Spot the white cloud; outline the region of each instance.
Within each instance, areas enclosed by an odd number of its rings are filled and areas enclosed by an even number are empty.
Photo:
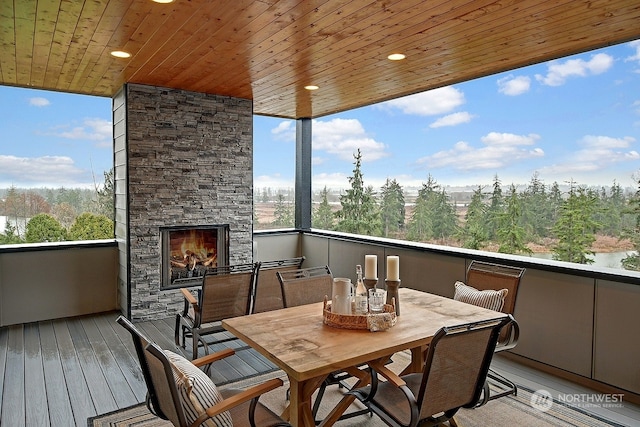
[[[445,114],[452,111],[465,103],[464,93],[454,87],[448,86],[404,97],[378,104],[377,108],[392,110],[397,109],[406,114],[426,116]]]
[[[275,138],[276,140],[287,141],[295,141],[295,125],[293,121],[281,121],[276,128],[271,129],[271,133]]]
[[[112,126],[111,122],[103,119],[87,118],[84,121],[82,126],[78,126],[66,131],[58,132],[57,136],[69,139],[80,140],[88,140],[95,141],[99,143],[104,143],[111,144],[112,138]]]
[[[579,141],[579,145],[584,148],[579,149],[568,158],[553,165],[541,169],[541,172],[552,174],[571,174],[602,171],[615,165],[623,162],[640,160],[640,153],[630,148],[635,141],[635,138],[629,136],[621,138],[616,138],[605,136],[586,135]]]
[[[352,162],[354,159],[354,154],[360,149],[363,161],[374,161],[382,158],[388,156],[385,145],[368,136],[362,124],[357,119],[345,119],[337,118],[329,121],[313,120],[312,124],[313,134],[313,140],[312,145],[314,150],[320,150],[336,156],[341,159]]]
[[[29,105],[37,107],[45,107],[50,105],[50,101],[48,99],[41,97],[34,97],[29,99]]]
[[[331,190],[344,189],[348,184],[348,175],[344,173],[322,173],[312,176],[312,185],[314,190],[317,191],[321,190],[325,187]]]
[[[458,112],[447,115],[436,120],[436,121],[429,125],[430,128],[436,128],[448,126],[454,126],[459,124],[466,123],[470,122],[474,116],[467,112]]]
[[[509,75],[498,80],[498,92],[510,96],[515,96],[520,95],[529,91],[530,89],[531,79],[527,76],[517,76]]]
[[[634,54],[625,58],[625,62],[633,61],[637,61],[640,62],[640,40],[637,40],[633,41],[628,44],[631,48],[635,50]]]
[[[544,156],[544,151],[539,147],[525,148],[536,143],[540,136],[535,134],[520,135],[492,132],[481,138],[485,146],[477,149],[464,141],[457,142],[452,149],[441,151],[429,156],[418,159],[418,164],[431,168],[452,168],[459,171],[494,170],[506,167],[520,161]]]
[[[262,175],[254,177],[254,188],[258,189],[263,188],[295,188],[295,183],[293,179],[287,179],[278,174],[273,175]]]
[[[612,56],[603,53],[599,53],[592,56],[590,60],[586,61],[582,59],[570,59],[563,62],[553,61],[548,66],[548,71],[546,76],[536,74],[536,79],[542,83],[549,86],[559,86],[565,83],[569,77],[585,77],[591,75],[597,75],[603,73],[612,67],[614,60]]]
[[[0,155],[0,182],[8,182],[19,186],[18,182],[29,186],[33,184],[39,184],[44,186],[76,184],[78,178],[85,178],[86,172],[76,166],[72,158],[65,156],[45,156],[32,158],[7,155]]]

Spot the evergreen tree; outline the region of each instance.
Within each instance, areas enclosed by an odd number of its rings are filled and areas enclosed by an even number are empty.
[[[549,236],[554,219],[554,208],[546,189],[537,172],[532,177],[527,187],[522,196],[522,213],[520,225],[524,227],[530,239],[544,238]]]
[[[17,227],[13,225],[9,219],[6,220],[5,228],[4,233],[0,233],[0,244],[16,244],[23,243],[23,241],[20,237]]]
[[[498,220],[499,226],[497,232],[497,236],[499,240],[500,244],[498,252],[513,254],[532,254],[532,250],[526,246],[526,235],[525,230],[521,225],[520,221],[522,216],[522,201],[518,195],[514,184],[512,184],[509,191],[509,195],[506,201],[506,210],[501,215]]]
[[[375,236],[380,234],[380,217],[372,187],[364,189],[363,176],[361,170],[361,153],[359,148],[354,156],[355,160],[355,167],[353,171],[353,176],[348,178],[352,188],[347,190],[340,197],[341,209],[335,213],[338,220],[336,229],[339,231]]]
[[[575,188],[575,183],[571,182],[568,198],[561,205],[558,219],[553,228],[554,232],[559,241],[553,249],[553,259],[557,260],[583,264],[592,264],[594,260],[587,255],[594,255],[590,248],[595,239],[595,233],[598,228],[598,224],[593,218],[596,212],[597,198],[585,188],[581,187]]]
[[[497,239],[498,230],[500,225],[500,220],[503,215],[504,210],[503,205],[504,204],[501,183],[497,174],[494,177],[492,194],[491,194],[488,207],[486,213],[487,220],[486,227],[487,234],[489,239],[493,240]]]
[[[282,194],[278,194],[277,199],[275,206],[274,219],[271,225],[278,227],[294,227],[294,214],[293,207],[290,203],[286,202]]]
[[[445,244],[449,238],[455,235],[458,229],[455,204],[450,202],[449,197],[443,188],[436,196],[434,214],[435,214],[435,218],[433,222],[433,232],[434,238],[440,239],[442,244]]]
[[[404,228],[405,218],[405,203],[403,189],[395,179],[391,180],[387,179],[381,190],[381,199],[380,208],[382,227],[382,233],[383,237],[388,237],[392,234],[397,232]]]
[[[328,201],[328,191],[325,185],[321,193],[321,201],[317,209],[313,213],[312,221],[313,227],[326,230],[333,230],[334,222],[334,215]]]
[[[113,221],[104,215],[97,215],[86,212],[76,218],[69,231],[69,236],[70,240],[87,240],[110,239],[114,238],[114,226]]]
[[[26,228],[25,241],[29,243],[46,242],[57,242],[66,240],[67,232],[57,220],[52,215],[42,213],[44,214],[39,214],[30,219]]]
[[[422,185],[414,204],[414,209],[407,227],[407,239],[420,242],[427,242],[435,236],[434,230],[436,217],[435,213],[436,203],[435,201],[440,187],[434,178],[429,173],[427,182]]]
[[[621,236],[630,239],[633,244],[634,252],[628,254],[625,258],[621,260],[622,267],[627,270],[640,271],[640,173],[638,173],[636,179],[638,187],[633,197],[630,198],[628,205],[624,211],[623,211],[625,215],[635,219],[633,226],[626,228]]]
[[[556,223],[560,214],[560,208],[563,202],[564,202],[560,188],[558,183],[554,181],[552,185],[550,190],[548,199],[549,209],[549,214],[550,232],[554,223]]]
[[[486,221],[486,207],[484,203],[484,196],[482,191],[482,187],[479,186],[474,192],[465,217],[465,222],[460,231],[459,236],[462,241],[463,247],[471,249],[480,249],[485,245],[488,238],[487,232],[485,227]]]
[[[115,219],[114,194],[115,189],[114,174],[114,170],[112,167],[110,170],[104,172],[104,182],[101,188],[96,187],[97,203],[96,213],[99,215],[104,215],[112,221]]]

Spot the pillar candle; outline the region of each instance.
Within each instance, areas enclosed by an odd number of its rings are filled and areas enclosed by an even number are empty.
[[[377,255],[365,255],[365,270],[364,279],[377,279]]]
[[[387,280],[395,281],[399,281],[399,256],[387,256]]]

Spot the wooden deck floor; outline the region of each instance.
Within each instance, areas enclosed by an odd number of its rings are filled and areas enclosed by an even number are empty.
[[[131,338],[127,331],[115,322],[118,313],[113,312],[90,316],[55,320],[0,328],[0,425],[10,427],[63,426],[86,426],[88,417],[123,408],[145,400],[146,390]],[[211,376],[218,385],[276,369],[274,365],[238,340],[212,346],[212,350],[218,350],[226,346],[236,349],[237,354],[215,364],[215,373]],[[173,340],[173,318],[160,321],[135,323],[137,327],[163,348],[177,350]]]
[[[0,328],[0,425],[10,427],[44,427],[87,426],[87,418],[129,406],[144,401],[146,390],[129,333],[116,323],[117,312],[82,317],[54,320]],[[212,346],[213,352],[226,346],[236,349],[236,355],[216,363],[212,377],[218,385],[277,369],[274,365],[239,340],[234,340]],[[544,389],[566,393],[583,393],[589,391],[569,383],[497,357],[495,368],[532,389]],[[140,322],[135,325],[163,348],[177,350],[173,341],[173,318],[150,322]],[[640,426],[640,407],[626,402],[622,408],[593,410],[623,425]]]

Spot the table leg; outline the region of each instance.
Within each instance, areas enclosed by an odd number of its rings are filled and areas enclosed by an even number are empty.
[[[289,405],[282,414],[283,418],[288,419],[293,427],[301,427],[314,426],[315,423],[312,412],[311,399],[313,394],[325,380],[326,376],[322,376],[303,381],[298,381],[290,377],[290,400]]]
[[[411,351],[411,361],[409,365],[401,371],[400,376],[410,373],[418,373],[423,371],[425,361],[424,354],[426,349],[425,345],[421,347],[413,348],[409,351]]]
[[[326,427],[331,426],[336,423],[349,407],[355,400],[355,396],[347,394],[340,401],[328,415],[322,421],[318,427]],[[345,368],[344,370],[352,376],[359,379],[351,388],[356,388],[363,387],[369,384],[371,380],[371,376],[368,370],[360,369],[356,367]],[[389,358],[389,355],[377,360],[377,362],[384,364]]]

